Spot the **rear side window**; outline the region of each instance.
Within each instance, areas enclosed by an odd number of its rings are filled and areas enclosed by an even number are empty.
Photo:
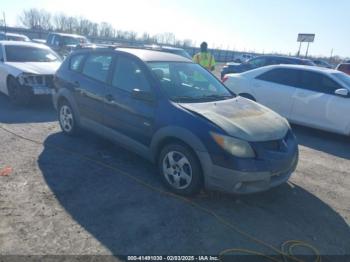
[[[267,61],[267,59],[262,57],[258,58],[256,58],[249,60],[249,62],[248,63],[254,67],[261,67],[266,65]]]
[[[134,89],[138,89],[144,91],[150,91],[150,87],[146,77],[143,71],[138,64],[134,61],[128,58],[124,57],[118,57],[117,63],[113,77],[112,82],[112,86],[130,92]]]
[[[78,55],[72,56],[72,58],[70,60],[70,67],[69,65],[70,70],[75,71],[80,71],[83,59],[84,59],[85,55],[81,54],[82,55]]]
[[[301,88],[316,92],[319,92],[329,94],[334,94],[335,89],[343,88],[339,85],[333,80],[327,76],[318,73],[306,71],[302,72],[301,84]]]
[[[294,86],[294,87],[298,86],[299,82],[299,76],[300,74],[298,70],[289,69],[285,69],[281,68],[282,69],[273,69],[260,75],[261,76],[256,77],[256,79],[275,83],[290,86]]]
[[[84,64],[83,70],[83,74],[93,79],[103,82],[107,82],[108,73],[112,62],[113,57],[112,54],[93,54],[88,56],[85,63]]]

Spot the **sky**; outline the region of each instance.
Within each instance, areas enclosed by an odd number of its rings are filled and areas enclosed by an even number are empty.
[[[1,0],[0,12],[5,12],[7,24],[12,25],[19,25],[18,16],[24,9],[33,8],[44,9],[54,14],[62,12],[74,16],[83,16],[94,22],[109,22],[118,30],[135,30],[140,36],[144,31],[153,34],[171,32],[175,34],[177,39],[191,39],[197,46],[203,41],[208,42],[210,48],[219,48],[243,51],[252,51],[268,53],[273,52],[288,54],[296,54],[299,47],[297,40],[298,33],[316,33],[315,42],[310,44],[309,55],[317,55],[330,56],[333,48],[333,54],[345,57],[350,57],[350,37],[348,24],[350,7],[350,0],[147,0],[100,0],[96,1],[80,0],[62,0],[58,1],[40,0]],[[305,53],[307,44],[303,44],[301,52]]]

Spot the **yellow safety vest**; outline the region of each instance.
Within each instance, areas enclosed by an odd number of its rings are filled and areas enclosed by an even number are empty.
[[[210,71],[212,70],[212,67],[214,67],[216,63],[213,55],[212,55],[208,52],[200,52],[196,54],[195,54],[193,58],[193,60],[194,62],[199,64],[205,68]]]

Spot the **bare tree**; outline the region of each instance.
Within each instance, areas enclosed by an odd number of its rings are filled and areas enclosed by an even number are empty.
[[[100,37],[109,38],[115,37],[116,32],[112,25],[108,23],[104,22],[102,22],[99,26],[99,35]]]
[[[97,24],[83,17],[68,16],[63,13],[57,13],[53,16],[48,11],[31,8],[33,9],[24,10],[20,16],[18,17],[21,25],[33,29],[39,29],[59,31],[60,32],[75,33],[92,37],[116,38],[116,40],[141,41],[150,44],[165,44],[189,47],[193,45],[193,43],[190,39],[180,40],[176,39],[174,33],[168,32],[157,34],[152,36],[146,32],[142,34],[139,38],[136,32],[132,31],[116,30],[110,23],[104,22]]]
[[[51,18],[51,14],[48,12],[44,10],[39,10],[35,8],[33,8],[28,10],[24,10],[20,16],[19,17],[20,24],[31,29],[43,29],[48,30],[52,29]]]
[[[62,13],[58,14],[57,14],[53,17],[53,21],[54,29],[58,31],[65,32],[67,30],[68,18],[67,16]]]

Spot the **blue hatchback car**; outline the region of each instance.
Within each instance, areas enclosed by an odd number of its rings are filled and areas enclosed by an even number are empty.
[[[66,135],[76,135],[80,129],[88,129],[117,143],[137,153],[158,165],[160,176],[166,186],[175,193],[189,195],[197,193],[203,188],[241,194],[263,191],[287,181],[296,167],[298,160],[298,145],[287,121],[276,113],[261,105],[232,93],[215,77],[199,65],[184,57],[157,51],[132,48],[83,48],[74,52],[65,60],[56,74],[55,83],[54,105],[57,109],[60,126]]]

